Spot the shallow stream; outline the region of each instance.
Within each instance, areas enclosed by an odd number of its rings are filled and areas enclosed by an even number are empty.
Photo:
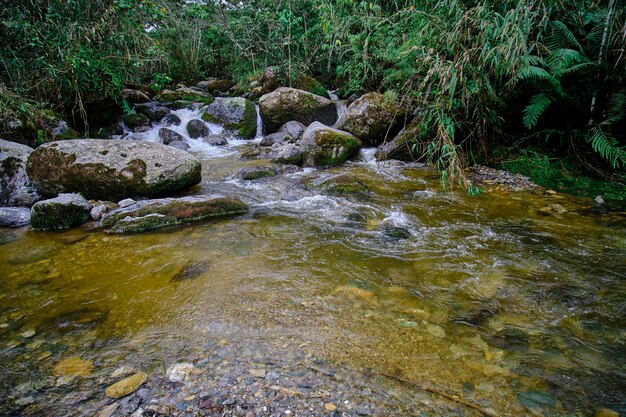
[[[0,229],[0,415],[88,415],[92,405],[102,400],[112,372],[122,366],[144,370],[151,376],[163,375],[168,366],[181,360],[193,362],[215,346],[235,346],[243,358],[262,349],[265,356],[279,356],[286,362],[316,358],[331,366],[378,377],[376,387],[393,392],[399,402],[419,385],[461,398],[497,415],[593,416],[598,409],[607,408],[626,414],[626,325],[626,213],[594,214],[592,202],[538,191],[516,192],[495,189],[475,197],[442,189],[435,173],[425,166],[390,162],[379,164],[372,160],[372,150],[363,150],[360,160],[326,171],[311,170],[252,181],[238,180],[235,173],[243,167],[270,165],[267,161],[245,161],[239,155],[257,141],[234,141],[226,148],[191,147],[203,161],[203,183],[189,192],[235,195],[250,205],[252,211],[244,217],[197,224],[168,231],[131,235],[111,235],[86,228],[57,233]],[[415,415],[480,415],[476,411],[430,392],[408,408]],[[366,184],[370,192],[353,195],[336,195],[323,191],[323,182],[339,175],[350,175]],[[81,376],[60,373],[58,363],[74,356],[92,364]],[[77,392],[85,392],[84,406],[66,399]]]

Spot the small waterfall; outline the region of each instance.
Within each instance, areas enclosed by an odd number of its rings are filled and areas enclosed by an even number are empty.
[[[340,100],[338,96],[335,91],[326,90],[330,98],[335,104],[337,111],[337,120],[339,120],[343,114],[345,114],[347,107],[347,102],[344,100]]]
[[[258,104],[255,104],[256,113],[257,121],[257,127],[255,139],[262,139],[264,136],[264,127],[260,112],[260,108]]]
[[[338,95],[336,94],[336,90],[334,91],[327,90],[327,92],[332,102],[333,101],[338,101],[339,99]]]

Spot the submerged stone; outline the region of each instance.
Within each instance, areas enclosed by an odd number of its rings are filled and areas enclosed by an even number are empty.
[[[349,175],[339,175],[341,176],[334,177],[322,183],[322,188],[326,193],[334,195],[367,195],[370,191],[368,186],[359,179]]]
[[[61,230],[80,225],[86,223],[90,218],[90,211],[92,207],[90,203],[78,194],[60,194],[57,198],[37,202],[31,209],[31,223],[32,227],[38,230]]]
[[[94,327],[102,323],[107,318],[107,313],[103,311],[94,309],[80,309],[74,311],[66,312],[51,318],[41,323],[37,330],[40,333],[71,333],[79,331],[83,331]]]
[[[554,408],[556,405],[556,401],[554,397],[548,393],[544,391],[536,390],[531,390],[519,394],[517,398],[520,403],[524,406],[531,409],[538,408]]]
[[[239,200],[229,197],[201,196],[189,196],[178,198],[170,198],[140,201],[128,207],[114,210],[106,214],[98,225],[116,233],[141,232],[198,221],[210,218],[223,217],[248,213],[248,206]]]
[[[89,376],[92,372],[94,367],[93,362],[89,360],[85,360],[77,356],[74,356],[63,359],[56,364],[53,370],[53,374],[61,376],[76,376],[85,377]]]
[[[128,197],[161,195],[173,192],[195,185],[201,181],[201,165],[198,159],[186,152],[161,144],[143,141],[104,140],[87,139],[56,142],[40,146],[28,157],[27,172],[39,192],[45,195],[54,195],[66,192],[78,192],[87,198],[98,200],[115,201]]]
[[[110,386],[106,390],[106,395],[110,398],[117,399],[125,396],[130,394],[138,389],[147,379],[147,374],[143,372],[138,372],[133,375],[122,380]]]
[[[171,282],[177,282],[195,278],[203,274],[209,269],[210,265],[210,261],[201,261],[197,262],[192,262],[184,266],[172,277]]]

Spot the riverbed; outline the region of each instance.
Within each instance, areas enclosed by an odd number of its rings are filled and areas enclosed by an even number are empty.
[[[243,160],[240,155],[260,141],[232,141],[226,148],[191,148],[203,161],[203,182],[187,193],[233,195],[252,208],[245,216],[151,233],[124,235],[107,234],[87,226],[63,232],[37,232],[30,229],[0,230],[0,415],[94,416],[109,406],[115,415],[399,415],[450,416],[495,415],[592,416],[603,407],[626,414],[624,309],[626,305],[626,213],[597,213],[594,201],[569,197],[539,188],[516,192],[488,184],[478,197],[443,188],[435,171],[423,164],[373,161],[373,149],[364,149],[358,159],[330,170],[307,170],[246,182],[235,174],[242,168],[272,165],[266,160]],[[149,376],[141,390],[122,400],[106,399],[105,388],[128,374],[141,371]],[[358,192],[338,193],[324,186],[340,175],[365,185]],[[172,368],[187,363],[185,378],[172,378]]]

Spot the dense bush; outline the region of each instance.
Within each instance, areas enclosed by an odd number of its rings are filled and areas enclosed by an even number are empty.
[[[106,98],[121,102],[120,90],[128,83],[152,84],[157,87],[180,82],[191,83],[208,76],[231,77],[243,86],[269,66],[281,66],[287,84],[295,83],[299,74],[312,74],[345,95],[354,92],[389,91],[419,115],[419,130],[414,146],[439,166],[443,177],[456,177],[467,187],[462,168],[470,161],[493,162],[493,147],[541,146],[558,153],[575,155],[586,169],[617,180],[626,167],[625,133],[626,97],[626,5],[624,0],[565,2],[550,0],[459,1],[455,0],[267,0],[194,2],[155,0],[22,0],[0,10],[1,82],[14,94],[70,113],[85,109],[85,104]]]

